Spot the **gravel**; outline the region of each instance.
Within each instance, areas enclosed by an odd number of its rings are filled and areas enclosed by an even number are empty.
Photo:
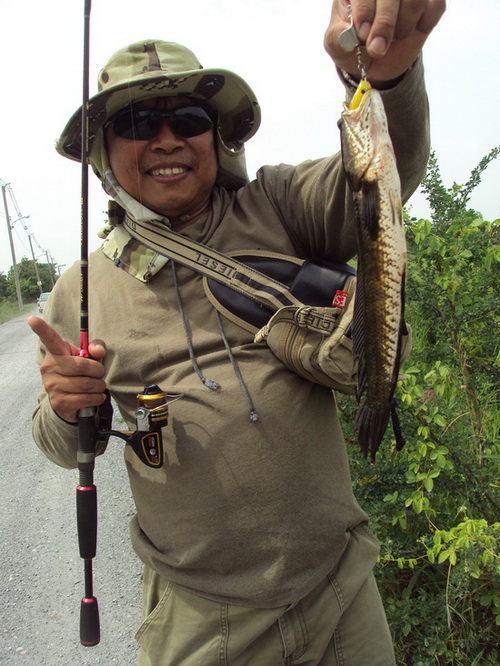
[[[93,563],[94,593],[99,602],[102,641],[95,647],[83,647],[79,641],[79,616],[80,600],[84,594],[83,561],[79,556],[76,525],[75,497],[79,471],[62,469],[47,460],[34,444],[31,434],[31,418],[40,386],[40,376],[35,360],[37,338],[28,327],[26,314],[0,325],[0,448],[2,459],[0,470],[0,521],[2,536],[0,555],[0,592],[3,602],[0,613],[0,664],[48,666],[127,665],[137,664],[137,647],[133,637],[141,620],[140,583],[142,566],[130,547],[127,522],[135,512],[122,456],[123,442],[113,438],[105,455],[97,459],[95,473],[99,511],[97,553]]]

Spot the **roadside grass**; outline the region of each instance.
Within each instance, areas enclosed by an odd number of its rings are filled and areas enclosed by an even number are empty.
[[[0,324],[2,324],[9,320],[14,318],[24,313],[30,312],[36,307],[36,303],[30,303],[24,304],[22,310],[19,309],[17,302],[13,301],[0,301]]]

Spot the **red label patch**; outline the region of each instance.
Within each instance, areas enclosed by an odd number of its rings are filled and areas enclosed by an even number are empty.
[[[334,297],[332,304],[333,307],[337,307],[343,309],[346,305],[349,294],[348,292],[340,290],[337,290]]]

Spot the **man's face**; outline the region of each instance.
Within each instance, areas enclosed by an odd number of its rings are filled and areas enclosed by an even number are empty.
[[[119,183],[129,194],[148,208],[170,219],[175,227],[182,226],[207,210],[210,203],[211,191],[214,185],[218,168],[214,140],[213,129],[196,136],[184,138],[175,134],[168,121],[164,121],[156,135],[151,140],[136,140],[123,138],[114,134],[112,122],[106,131],[106,137],[110,166]],[[135,103],[134,107],[170,109],[197,104],[192,100],[185,98],[166,97]]]

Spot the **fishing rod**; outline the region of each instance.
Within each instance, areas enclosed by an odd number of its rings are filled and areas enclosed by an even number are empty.
[[[92,406],[78,411],[78,439],[77,462],[79,481],[76,492],[77,527],[80,557],[84,560],[84,593],[80,607],[80,643],[85,646],[94,646],[100,642],[100,624],[98,603],[93,591],[93,560],[96,554],[97,538],[97,491],[94,481],[94,474],[97,440],[114,436],[119,437],[132,447],[139,459],[146,465],[153,468],[160,468],[163,464],[162,428],[168,424],[170,404],[181,398],[184,394],[165,394],[156,384],[149,384],[136,396],[138,403],[136,411],[136,431],[97,430],[96,411]],[[88,266],[88,181],[89,139],[88,135],[90,24],[91,0],[84,1],[83,58],[83,86],[81,122],[81,246],[80,269],[80,345],[79,356],[89,358],[89,334],[88,297],[89,293]]]
[[[97,532],[97,490],[94,484],[94,465],[97,433],[94,407],[81,409],[78,413],[78,440],[77,463],[79,474],[79,484],[76,490],[77,524],[80,557],[84,560],[84,568],[85,594],[81,601],[80,614],[80,642],[86,646],[93,646],[100,642],[100,628],[98,604],[93,592],[93,580],[92,561],[96,554]],[[83,58],[83,82],[81,122],[82,126],[81,147],[81,246],[80,269],[80,356],[89,358],[88,344],[89,342],[88,329],[88,148],[89,57],[91,0],[84,0]]]

